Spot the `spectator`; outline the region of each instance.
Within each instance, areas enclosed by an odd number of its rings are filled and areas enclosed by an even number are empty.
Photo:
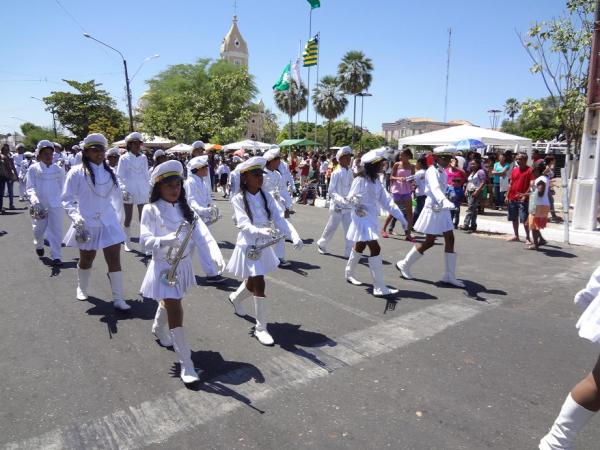
[[[426,197],[425,190],[426,184],[425,173],[427,169],[427,164],[426,157],[422,156],[416,162],[415,169],[416,171],[414,176],[415,188],[414,192],[416,204],[415,209],[413,215],[413,223],[416,223],[421,212],[424,206]]]
[[[530,250],[538,250],[539,246],[547,244],[547,241],[541,236],[541,230],[544,229],[547,223],[548,213],[550,209],[549,192],[549,179],[544,174],[546,166],[543,160],[539,160],[534,166],[533,173],[535,178],[529,200],[529,216],[528,221],[533,240],[533,243],[526,247]]]
[[[498,161],[494,165],[492,173],[493,179],[494,201],[497,210],[502,210],[504,206],[506,192],[508,188],[508,184],[510,164],[508,163],[504,154],[501,154]]]
[[[391,181],[391,193],[395,203],[402,212],[408,224],[405,234],[405,240],[412,242],[416,241],[411,235],[411,231],[413,223],[412,206],[412,185],[411,181],[415,171],[415,167],[410,162],[413,156],[411,150],[405,149],[396,156],[396,160],[392,168]],[[392,214],[388,214],[381,233],[383,238],[389,238],[388,232],[392,233],[395,226],[396,220]]]
[[[12,158],[10,152],[8,144],[4,144],[0,151],[0,210],[3,215],[4,213],[4,199],[5,185],[8,192],[9,204],[9,209],[12,210],[16,209],[14,205],[13,184],[18,178],[17,172]]]
[[[467,197],[467,212],[461,229],[465,231],[476,231],[477,227],[477,223],[476,223],[479,207],[480,200],[483,198],[483,191],[486,185],[487,177],[485,172],[481,167],[481,162],[477,159],[472,159],[471,166],[472,169],[467,181],[466,193]]]
[[[326,176],[328,168],[330,164],[325,153],[319,157],[319,184],[321,197],[326,198],[326,192],[327,188],[326,183]]]
[[[463,200],[464,196],[464,188],[461,179],[457,177],[452,179],[452,183],[448,186],[446,194],[447,198],[453,203],[454,209],[450,210],[451,215],[451,219],[453,223],[455,229],[457,229],[460,217],[460,212],[461,204]]]
[[[457,160],[457,167],[462,170],[464,171],[465,169],[466,161],[464,157],[462,156],[462,152],[460,151],[458,151],[455,156],[455,157]]]
[[[448,180],[452,180],[459,177],[461,186],[465,186],[464,185],[466,178],[465,171],[460,168],[459,163],[457,158],[453,156],[450,161],[449,165],[445,170]]]
[[[527,221],[528,217],[528,194],[533,176],[531,167],[527,166],[528,155],[524,153],[519,153],[516,158],[517,165],[512,171],[510,177],[510,183],[507,195],[508,202],[508,220],[513,222],[514,236],[508,240],[514,242],[520,241],[519,236],[519,222],[523,223],[527,242],[531,243],[529,229]]]

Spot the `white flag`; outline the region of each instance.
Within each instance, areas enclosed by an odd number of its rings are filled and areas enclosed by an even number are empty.
[[[300,69],[300,62],[299,58],[298,58],[292,67],[292,77],[295,82],[296,82],[297,86],[301,86],[302,82],[301,80]]]

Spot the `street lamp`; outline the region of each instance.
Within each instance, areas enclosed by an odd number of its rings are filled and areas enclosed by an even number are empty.
[[[154,54],[156,55],[149,56],[144,59],[139,66],[132,76],[130,81],[134,81],[133,80],[146,62],[160,57],[160,55],[158,54]]]
[[[496,130],[497,128],[498,123],[500,115],[502,111],[497,109],[491,109],[487,111],[490,116],[490,124],[493,130]]]
[[[362,151],[362,142],[363,122],[364,101],[364,97],[370,97],[374,94],[371,94],[367,92],[362,92],[356,95],[361,97],[361,119],[360,124],[361,130],[360,151]]]
[[[54,137],[57,138],[57,130],[56,123],[55,110],[53,109],[51,109],[53,124]],[[45,103],[42,99],[32,96],[29,97],[36,100],[37,100],[43,103]]]
[[[91,39],[108,48],[118,53],[121,57],[123,62],[126,86],[127,98],[128,107],[129,123],[129,131],[132,132],[133,130],[133,121],[131,100],[130,81],[128,75],[127,63],[123,55],[120,51],[109,45],[95,38],[88,33],[83,33],[84,37]]]

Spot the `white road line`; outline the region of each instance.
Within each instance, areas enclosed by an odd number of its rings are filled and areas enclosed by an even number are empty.
[[[88,422],[78,423],[21,441],[5,444],[4,449],[67,449],[76,448],[95,449],[133,449],[164,442],[176,434],[204,424],[243,406],[250,406],[262,400],[268,399],[280,392],[325,376],[336,370],[359,363],[368,358],[384,354],[437,334],[452,326],[475,316],[485,308],[474,305],[446,302],[424,308],[344,336],[316,350],[312,348],[304,352],[295,354],[290,352],[267,361],[260,367],[266,381],[262,383],[250,382],[239,385],[232,380],[252,378],[242,369],[229,373],[203,384],[197,392],[182,388],[173,393],[165,393],[154,399]],[[320,367],[302,353],[310,353],[330,367]],[[228,388],[228,381],[234,387]]]

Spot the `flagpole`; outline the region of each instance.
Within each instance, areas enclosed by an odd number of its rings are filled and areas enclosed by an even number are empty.
[[[308,67],[307,85],[308,95],[307,102],[306,125],[306,129],[305,138],[308,138],[308,126],[309,120],[310,98],[310,82],[311,66]],[[308,39],[307,43],[311,39],[312,35],[312,9],[313,11],[312,5],[309,12],[309,32]]]
[[[292,101],[291,97],[293,88],[291,77],[291,72],[290,75],[290,76],[288,92],[288,114],[290,122],[289,123],[289,139],[293,139],[293,128],[292,107]],[[291,71],[291,58],[290,60],[290,71]]]

